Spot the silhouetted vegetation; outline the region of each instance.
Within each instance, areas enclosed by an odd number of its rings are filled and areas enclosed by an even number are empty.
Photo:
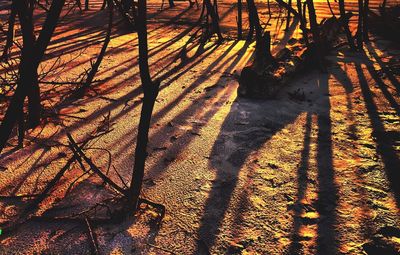
[[[389,0],[379,1],[366,0],[348,1],[279,0],[263,2],[252,0],[210,1],[199,2],[171,0],[164,7],[164,1],[127,0],[12,0],[0,3],[0,176],[0,210],[5,216],[0,219],[0,239],[5,239],[3,252],[14,252],[10,240],[33,222],[75,224],[84,230],[89,247],[82,250],[95,254],[112,253],[116,248],[104,248],[110,244],[104,233],[110,225],[118,226],[119,232],[132,237],[143,234],[144,246],[161,254],[267,254],[358,254],[400,254],[399,229],[400,192],[399,188],[400,136],[399,122],[400,64],[397,44],[400,40],[400,5]],[[186,228],[180,241],[192,238],[187,250],[176,248],[173,236],[168,249],[155,244],[163,220]],[[67,198],[74,191],[89,202],[71,211],[74,198]],[[143,225],[131,232],[128,227],[138,222]],[[49,247],[38,253],[53,253]],[[151,189],[162,182],[158,191]],[[130,253],[141,252],[132,248]]]

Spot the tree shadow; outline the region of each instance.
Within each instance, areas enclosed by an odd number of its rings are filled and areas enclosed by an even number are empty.
[[[383,121],[382,121],[378,107],[374,101],[374,96],[369,86],[361,65],[361,64],[356,63],[355,67],[359,80],[361,91],[365,102],[367,113],[369,117],[373,131],[372,135],[376,143],[376,150],[381,157],[385,167],[386,176],[389,182],[389,185],[393,193],[397,206],[400,207],[400,186],[397,184],[400,177],[400,173],[397,168],[400,164],[400,160],[396,152],[395,147],[400,140],[400,132],[395,130],[393,131],[386,130]]]

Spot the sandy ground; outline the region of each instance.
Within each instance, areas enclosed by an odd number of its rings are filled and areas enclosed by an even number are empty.
[[[151,128],[143,196],[166,206],[166,215],[159,228],[154,224],[158,214],[150,207],[143,208],[136,216],[122,223],[97,226],[95,230],[102,254],[364,254],[374,254],[373,247],[380,246],[399,251],[400,231],[398,174],[400,163],[399,74],[390,69],[392,64],[399,61],[400,49],[388,41],[373,37],[363,53],[357,53],[341,48],[326,58],[327,72],[312,71],[299,76],[273,100],[259,101],[238,98],[236,76],[251,60],[255,44],[227,39],[219,46],[212,40],[202,47],[198,46],[200,31],[192,25],[199,12],[196,8],[188,10],[185,1],[175,7],[159,11],[160,3],[150,2],[149,40],[151,73],[162,80]],[[84,98],[64,103],[72,85],[42,86],[46,117],[41,127],[28,133],[23,149],[15,150],[16,138],[12,139],[0,159],[0,194],[5,195],[38,194],[72,155],[67,146],[66,131],[80,141],[105,130],[111,131],[91,141],[85,153],[117,183],[123,185],[113,168],[118,171],[127,183],[130,179],[141,99],[137,60],[137,37],[117,21],[107,54],[95,79],[99,81]],[[43,69],[47,70],[54,63],[56,68],[45,80],[71,81],[90,66],[88,60],[97,57],[107,21],[107,12],[89,11],[82,14],[76,12],[64,18],[49,49]],[[85,225],[69,223],[48,223],[28,221],[15,234],[1,238],[0,254],[84,254],[91,253]],[[109,189],[104,189],[99,178],[91,174],[83,175],[79,165],[74,163],[36,213],[59,216],[79,212],[114,195]],[[30,198],[0,198],[0,224],[15,218]],[[291,24],[289,33],[282,35],[284,25],[274,19],[271,26],[274,54],[292,37],[300,37],[296,21]],[[220,4],[224,35],[235,36],[234,11],[229,4]],[[295,92],[305,97],[289,96]],[[99,9],[97,2],[90,8]]]

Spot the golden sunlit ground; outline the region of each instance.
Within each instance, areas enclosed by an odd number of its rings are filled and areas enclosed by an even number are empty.
[[[219,10],[224,34],[228,39],[218,46],[215,39],[199,48],[200,29],[194,25],[201,9],[187,9],[189,3],[177,2],[177,7],[160,10],[161,2],[149,1],[149,41],[151,73],[162,81],[152,120],[143,196],[166,206],[167,213],[159,229],[154,226],[155,212],[150,208],[140,213],[136,219],[119,224],[107,224],[95,229],[102,254],[363,254],[365,247],[383,227],[391,226],[400,229],[400,192],[398,174],[400,167],[400,75],[389,71],[388,65],[400,58],[400,48],[392,42],[373,36],[364,53],[351,51],[345,46],[333,51],[326,59],[328,69],[326,73],[315,70],[298,76],[280,92],[276,99],[263,101],[238,98],[236,79],[243,67],[250,63],[255,44],[236,40],[236,8],[229,2],[220,3]],[[70,102],[66,98],[74,85],[42,86],[46,117],[42,126],[28,133],[23,149],[15,151],[12,145],[6,148],[0,158],[0,195],[38,194],[66,162],[71,154],[67,147],[66,131],[70,132],[79,141],[91,134],[106,130],[112,131],[92,141],[86,154],[116,182],[123,185],[114,168],[120,173],[126,182],[130,181],[141,101],[140,79],[138,74],[136,33],[129,32],[119,18],[115,22],[111,42],[96,78],[97,82],[84,98]],[[102,1],[93,1],[90,11],[81,14],[77,11],[64,18],[58,27],[42,68],[46,70],[55,64],[58,68],[47,76],[46,80],[66,81],[74,79],[90,66],[89,59],[95,59],[101,47],[108,13],[98,11]],[[90,251],[86,233],[78,224],[27,222],[13,235],[0,239],[0,254],[85,254]],[[83,210],[114,195],[102,186],[102,181],[94,175],[83,175],[79,165],[75,164],[62,179],[50,197],[44,201],[38,214],[66,215]],[[301,37],[297,20],[292,21],[287,32],[277,9],[274,5],[274,18],[266,29],[271,30],[273,53],[283,48],[290,39]],[[14,218],[29,198],[0,199],[0,224]],[[382,236],[387,245],[400,249],[400,236]],[[319,19],[330,16],[324,1],[316,3]],[[258,3],[262,21],[268,20],[266,3]],[[297,90],[304,92],[305,100],[299,100],[288,95]],[[356,8],[356,1],[349,1],[349,6]],[[17,145],[14,137],[9,144]]]

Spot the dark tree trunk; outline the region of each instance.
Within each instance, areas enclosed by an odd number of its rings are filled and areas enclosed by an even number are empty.
[[[85,0],[85,10],[89,10],[89,0]]]
[[[291,17],[291,13],[292,12],[288,11],[287,12],[286,28],[284,29],[288,30],[290,23]],[[292,6],[292,0],[288,0],[288,5],[291,6]]]
[[[28,97],[28,128],[34,127],[39,124],[41,110],[40,97],[40,92],[38,82],[37,68],[35,54],[37,54],[35,47],[36,38],[34,34],[33,15],[33,9],[29,2],[25,0],[23,1],[19,1],[16,5],[21,26],[23,41],[23,48],[22,52],[21,63],[19,71],[20,81],[25,87],[24,91]]]
[[[247,39],[249,42],[252,38],[255,29],[256,37],[256,41],[258,42],[262,40],[262,35],[263,37],[262,31],[262,27],[261,27],[257,9],[255,5],[254,0],[249,0],[247,1],[249,16],[250,30]]]
[[[219,1],[215,0],[214,1],[213,5],[215,10],[216,16],[219,22],[219,17],[218,6],[218,2]]]
[[[148,61],[147,34],[147,22],[146,18],[147,6],[146,0],[138,0],[138,23],[142,25],[137,28],[139,44],[139,64],[140,74],[144,96],[143,98],[143,102],[139,124],[136,148],[135,153],[134,164],[130,188],[128,191],[128,196],[129,208],[132,210],[136,210],[138,205],[139,198],[141,190],[144,173],[147,154],[146,150],[148,141],[148,133],[149,131],[152,113],[159,88],[159,81],[153,82],[150,75]]]
[[[330,0],[327,0],[328,7],[332,15],[332,16],[336,18],[336,16],[333,10],[331,5]]]
[[[348,26],[349,21],[346,18],[345,20],[346,14],[345,5],[344,0],[338,0],[339,4],[339,9],[341,17],[341,24],[345,32],[349,45],[351,49],[355,49],[355,46],[354,39],[349,28],[349,24]]]
[[[104,10],[106,8],[107,4],[107,0],[103,0],[102,7],[101,5],[101,10]]]
[[[363,17],[363,38],[365,42],[369,41],[368,31],[369,31],[368,21],[369,7],[369,0],[364,0]]]
[[[302,31],[304,41],[307,46],[308,44],[308,33],[306,28],[306,24],[304,16],[302,14],[302,5],[301,0],[297,0],[297,8],[298,12],[300,15],[299,19],[300,21],[300,28]]]
[[[41,110],[40,99],[40,92],[38,84],[38,77],[37,70],[52,36],[64,4],[65,0],[53,1],[39,36],[35,41],[32,16],[33,8],[29,0],[14,0],[15,7],[21,24],[22,35],[23,39],[23,46],[19,68],[19,78],[15,92],[8,107],[0,127],[0,153],[4,147],[17,121],[21,123],[24,101],[28,96],[28,127],[34,127],[39,123]]]
[[[204,0],[204,4],[207,10],[207,20],[210,15],[212,24],[211,23],[212,30],[210,34],[209,33],[210,37],[213,33],[216,33],[218,37],[218,38],[221,42],[223,39],[222,33],[221,33],[219,24],[218,20],[218,16],[213,5],[212,6],[211,0]]]
[[[174,7],[175,5],[173,0],[168,0],[169,4],[170,7]]]
[[[314,5],[313,0],[306,0],[308,8],[309,18],[311,32],[313,36],[313,39],[315,43],[319,42],[319,28],[318,26],[316,14]]]
[[[75,95],[79,97],[83,96],[92,83],[95,76],[105,55],[107,48],[111,38],[112,27],[113,23],[113,14],[114,8],[113,10],[114,5],[112,1],[113,0],[104,0],[107,1],[107,5],[109,10],[109,16],[108,25],[105,38],[100,52],[97,58],[95,63],[93,64],[84,84],[75,92]]]
[[[289,49],[285,48],[278,52],[272,62],[266,62],[262,65],[254,60],[251,66],[246,66],[242,71],[239,80],[238,95],[241,96],[250,98],[267,99],[274,98],[281,89],[288,84],[289,81],[298,74],[302,73],[310,67],[320,66],[316,59],[322,59],[323,56],[327,54],[332,47],[341,29],[341,26],[336,18],[332,17],[321,24],[320,33],[320,37],[323,42],[324,47],[321,47],[321,51],[317,52],[314,46],[316,44],[311,44],[306,48]]]
[[[362,49],[363,45],[363,16],[364,18],[363,11],[363,7],[364,5],[363,0],[358,0],[358,8],[359,12],[358,19],[358,25],[357,29],[356,36],[357,45],[358,49]]]
[[[76,4],[78,7],[80,11],[82,11],[81,0],[76,0]]]
[[[238,34],[238,39],[241,40],[242,38],[242,0],[238,0],[238,4],[237,2],[238,8],[237,24]]]

